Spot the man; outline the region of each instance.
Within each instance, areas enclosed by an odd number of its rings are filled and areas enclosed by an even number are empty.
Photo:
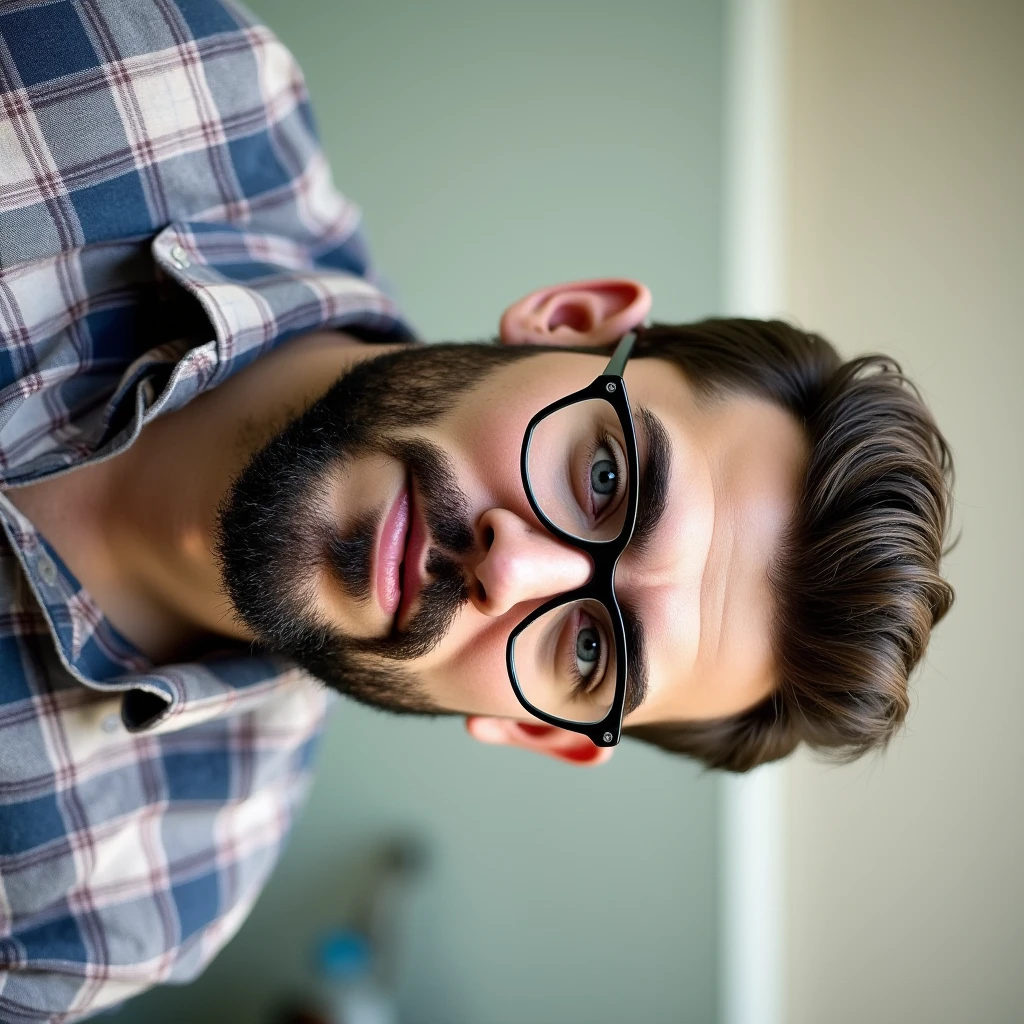
[[[652,297],[640,282],[605,279],[539,289],[503,312],[498,344],[419,346],[374,279],[353,206],[335,192],[316,140],[300,72],[279,42],[240,7],[211,0],[14,4],[0,12],[0,522],[0,1019],[69,1020],[115,1003],[154,982],[192,978],[237,929],[264,882],[304,790],[326,699],[322,685],[395,712],[464,715],[471,735],[587,765],[610,758],[621,731],[735,771],[783,756],[802,741],[849,757],[885,743],[907,714],[907,678],[953,595],[937,572],[949,513],[950,453],[916,393],[887,359],[842,362],[826,342],[781,323],[713,321],[687,327],[646,326]]]

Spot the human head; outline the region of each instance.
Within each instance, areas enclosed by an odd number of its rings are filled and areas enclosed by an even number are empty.
[[[480,739],[525,746],[586,764],[606,758],[584,739],[529,722],[512,697],[503,666],[504,640],[513,624],[548,597],[583,582],[590,573],[586,556],[557,542],[533,520],[517,472],[524,423],[543,405],[588,383],[603,368],[608,345],[646,318],[651,296],[636,282],[604,281],[544,289],[511,306],[501,320],[501,346],[427,346],[358,365],[252,459],[225,503],[220,547],[228,592],[255,635],[355,697],[396,711],[469,713],[470,731]],[[626,376],[641,439],[641,487],[657,442],[672,453],[672,471],[660,483],[667,513],[650,543],[624,553],[615,582],[620,599],[646,627],[643,646],[651,669],[647,704],[627,714],[626,731],[723,767],[750,767],[749,727],[737,737],[726,728],[770,707],[782,742],[755,745],[759,761],[784,753],[803,738],[823,746],[824,730],[795,734],[787,673],[800,667],[793,638],[805,624],[794,601],[804,525],[803,491],[815,465],[815,410],[841,364],[827,343],[782,324],[710,320],[687,328],[654,328],[642,333]],[[400,605],[394,629],[370,580],[383,561],[384,518],[401,512],[405,473],[411,473],[412,522],[427,526],[433,549],[413,560],[427,572],[417,601]],[[838,704],[832,710],[848,743],[849,727]],[[896,403],[882,413],[898,420],[909,411]]]

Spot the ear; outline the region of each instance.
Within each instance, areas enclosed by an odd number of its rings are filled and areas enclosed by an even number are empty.
[[[556,285],[533,292],[506,309],[500,321],[500,336],[503,344],[604,345],[615,341],[644,322],[650,311],[652,299],[649,289],[641,283],[626,279],[603,279]]]
[[[612,757],[615,749],[608,747],[598,747],[586,736],[537,722],[525,722],[504,718],[472,716],[466,718],[466,728],[471,736],[483,743],[518,747],[548,756],[560,761],[581,766],[594,766],[605,763]]]

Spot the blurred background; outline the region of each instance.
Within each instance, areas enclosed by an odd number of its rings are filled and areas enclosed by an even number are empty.
[[[321,749],[318,783],[271,883],[240,933],[195,985],[149,992],[103,1020],[122,1024],[270,1024],[284,1003],[352,984],[363,964],[357,942],[336,929],[375,926],[392,936],[387,967],[401,1024],[668,1022],[771,1024],[1024,1021],[1024,671],[1020,654],[1024,443],[1024,4],[1017,0],[553,0],[499,4],[451,0],[249,0],[303,65],[338,187],[361,204],[377,260],[411,321],[428,340],[487,338],[507,304],[542,284],[609,274],[637,277],[652,287],[657,320],[687,320],[718,312],[786,316],[829,337],[848,355],[876,349],[894,354],[922,387],[957,455],[959,544],[947,562],[959,599],[914,681],[915,709],[906,732],[886,754],[838,770],[803,756],[736,782],[627,741],[609,766],[589,773],[470,742],[458,722],[397,721],[346,703],[337,705]]]

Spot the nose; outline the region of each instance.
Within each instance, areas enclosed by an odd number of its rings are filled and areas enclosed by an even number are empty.
[[[519,603],[553,596],[583,585],[592,575],[592,563],[586,554],[561,542],[541,527],[525,521],[512,512],[502,509],[490,509],[481,516],[478,524],[484,556],[475,568],[475,582],[471,589],[471,600],[478,609],[488,615],[499,617]]]

